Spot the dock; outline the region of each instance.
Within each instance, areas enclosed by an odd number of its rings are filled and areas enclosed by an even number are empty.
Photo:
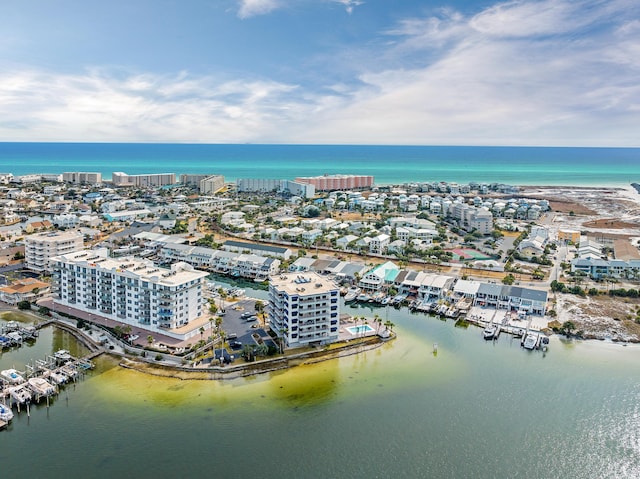
[[[54,355],[30,361],[25,367],[25,371],[19,371],[23,381],[18,384],[12,384],[0,378],[0,399],[5,406],[10,409],[16,408],[18,414],[25,410],[29,416],[30,405],[45,399],[49,408],[49,398],[58,394],[67,384],[74,383],[83,378],[89,370],[95,366],[91,360],[102,353],[102,351],[94,351],[88,355],[81,358],[70,357],[66,360],[62,361]],[[1,420],[5,423],[0,429],[7,426],[9,421]]]

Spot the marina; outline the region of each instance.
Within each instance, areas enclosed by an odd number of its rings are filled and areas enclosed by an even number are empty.
[[[29,415],[29,405],[46,399],[49,406],[49,398],[58,394],[63,386],[69,383],[74,383],[83,377],[87,370],[92,369],[94,366],[90,359],[101,353],[96,353],[84,358],[75,358],[69,355],[68,351],[65,351],[64,357],[69,359],[59,366],[60,359],[54,354],[42,360],[36,359],[27,364],[24,371],[17,371],[13,369],[4,370],[0,372],[0,420],[9,423],[13,418],[13,410],[14,406],[19,414],[24,407]]]

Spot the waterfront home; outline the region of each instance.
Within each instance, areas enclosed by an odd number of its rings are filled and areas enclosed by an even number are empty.
[[[365,274],[360,281],[358,285],[361,288],[368,291],[379,291],[383,286],[387,286],[393,284],[396,277],[401,270],[392,262],[388,261],[384,263],[377,265]]]
[[[296,347],[328,344],[337,340],[339,335],[340,321],[340,308],[339,293],[337,285],[327,278],[312,272],[305,273],[290,273],[272,276],[269,283],[269,301],[267,309],[268,319],[271,328],[286,347]]]
[[[546,309],[547,297],[547,292],[542,290],[497,284],[489,283],[481,283],[479,287],[474,301],[474,305],[493,307],[499,309],[515,310],[529,314],[544,315]]]

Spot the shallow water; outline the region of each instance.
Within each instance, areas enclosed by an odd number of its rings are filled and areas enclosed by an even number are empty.
[[[550,477],[638,477],[640,473],[640,388],[637,372],[640,348],[601,343],[567,343],[554,339],[548,353],[523,351],[518,341],[504,334],[496,343],[484,341],[479,328],[455,328],[452,322],[392,309],[375,311],[396,323],[398,339],[378,349],[355,356],[227,382],[187,381],[150,376],[117,367],[117,362],[107,357],[98,361],[99,368],[77,386],[66,389],[49,409],[41,406],[17,417],[7,431],[0,432],[0,464],[6,477],[26,477],[46,471],[46,477],[170,477],[199,475],[237,477],[258,474],[262,477]],[[55,348],[61,342],[44,330],[34,348]],[[17,351],[0,357],[1,365],[26,357],[25,351]],[[433,342],[438,342],[438,355],[433,355]]]

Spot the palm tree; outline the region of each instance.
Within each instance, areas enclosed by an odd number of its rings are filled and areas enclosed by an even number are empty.
[[[376,313],[374,316],[374,323],[376,323],[376,333],[379,333],[379,331],[381,324],[382,321],[380,316]]]

